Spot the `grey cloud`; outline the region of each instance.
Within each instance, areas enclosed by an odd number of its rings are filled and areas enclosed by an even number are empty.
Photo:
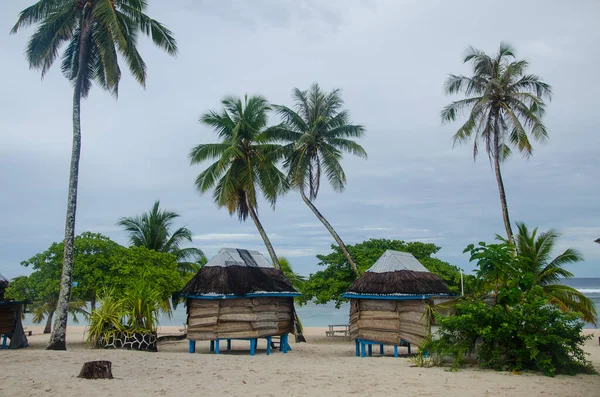
[[[349,186],[341,195],[324,186],[316,204],[349,245],[372,237],[429,241],[441,246],[440,257],[469,270],[473,266],[461,252],[467,244],[491,239],[503,230],[495,178],[484,154],[474,163],[469,145],[452,149],[451,137],[458,125],[440,125],[439,110],[453,98],[442,95],[442,84],[448,73],[469,73],[469,68],[461,64],[462,49],[471,44],[492,53],[503,39],[515,45],[519,56],[529,58],[531,70],[553,85],[554,95],[546,116],[551,138],[546,144],[536,144],[534,157],[529,162],[515,156],[503,166],[512,219],[545,229],[554,227],[563,233],[560,249],[571,245],[584,253],[586,261],[571,268],[577,276],[599,276],[600,248],[595,242],[600,222],[597,204],[600,136],[595,113],[600,104],[593,87],[600,86],[600,77],[596,72],[600,57],[596,49],[600,34],[595,24],[600,7],[596,1],[580,1],[575,8],[553,0],[545,3],[508,1],[502,9],[484,2],[418,2],[342,0],[330,1],[304,0],[226,1],[150,1],[150,15],[170,26],[180,42],[180,55],[174,60],[156,50],[145,39],[139,42],[150,73],[146,91],[125,74],[118,102],[95,87],[83,105],[83,141],[77,231],[100,231],[124,245],[128,239],[115,225],[119,217],[145,212],[157,198],[164,207],[180,212],[182,222],[199,238],[192,242],[211,256],[223,246],[239,246],[266,251],[251,221],[242,223],[212,203],[211,194],[200,196],[192,185],[202,166],[190,167],[187,155],[193,144],[216,141],[213,132],[196,122],[201,112],[219,107],[219,99],[226,94],[262,93],[273,102],[290,104],[290,89],[318,82],[326,89],[340,87],[353,120],[366,126],[368,134],[362,142],[369,154],[369,159],[344,158]],[[29,70],[23,56],[28,32],[16,35],[0,35],[0,47],[4,49],[2,93],[0,97],[0,219],[0,272],[9,277],[29,272],[17,264],[62,238],[71,137],[71,87],[55,66],[41,83],[38,72]],[[260,203],[259,215],[279,255],[289,256],[297,270],[306,274],[317,270],[315,254],[328,253],[333,240],[296,193],[291,191],[272,211],[266,203]],[[34,0],[7,1],[0,19],[7,32],[19,12]],[[522,15],[536,15],[524,21],[512,12],[518,8]]]

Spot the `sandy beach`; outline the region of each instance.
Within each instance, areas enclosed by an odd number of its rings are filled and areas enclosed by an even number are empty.
[[[443,368],[415,368],[404,358],[393,359],[391,347],[384,357],[358,358],[354,356],[354,344],[344,338],[327,338],[323,328],[306,328],[307,343],[299,344],[291,342],[292,351],[286,355],[276,352],[266,357],[264,340],[259,342],[259,349],[254,357],[249,357],[247,343],[233,342],[233,351],[216,356],[209,353],[209,342],[198,342],[195,355],[187,352],[187,341],[160,343],[158,353],[148,353],[120,350],[94,350],[85,348],[83,327],[70,327],[67,352],[51,352],[44,349],[49,336],[40,334],[41,327],[31,327],[35,335],[29,337],[30,347],[24,350],[0,350],[0,396],[148,396],[152,395],[173,396],[193,395],[212,396],[226,395],[237,396],[343,396],[353,395],[390,396],[397,395],[422,396],[596,396],[600,387],[600,376],[585,375],[548,377],[527,373],[519,375],[467,367],[454,373]],[[92,360],[111,360],[113,365],[114,380],[84,380],[77,377],[83,363]],[[595,367],[600,371],[600,348],[597,336],[587,344],[586,348]],[[166,334],[177,333],[179,327],[163,327],[161,333]]]

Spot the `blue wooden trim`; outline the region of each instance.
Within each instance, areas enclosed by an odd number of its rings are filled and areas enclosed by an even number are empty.
[[[208,351],[213,352],[215,349],[215,342],[216,341],[212,340],[210,342],[210,350]]]
[[[372,346],[377,344],[380,348],[380,354],[384,355],[384,347],[385,343],[363,339],[358,338],[355,340],[356,346],[356,356],[359,356],[359,346],[360,348],[360,357],[366,357],[368,350],[368,355],[372,357]],[[394,344],[394,357],[398,357],[398,346],[408,346],[408,354],[411,354],[411,344],[401,339],[399,344]]]
[[[5,305],[21,305],[30,303],[32,302],[26,301],[0,301],[0,306]]]
[[[355,341],[355,354],[358,358],[360,355],[360,344],[358,339],[356,340]]]
[[[230,351],[231,349],[231,339],[227,339],[227,351]]]
[[[372,295],[362,294],[348,293],[344,293],[341,298],[360,299],[387,300],[424,300],[432,298],[442,298],[447,297],[458,296],[455,294],[445,294],[447,295],[436,294],[428,295],[430,294],[418,295],[404,295],[400,296],[388,295]]]
[[[362,358],[366,357],[366,345],[364,343],[360,343],[361,345],[361,356]]]
[[[272,339],[271,335],[266,337],[267,343],[266,355],[270,355]]]
[[[181,298],[194,299],[218,300],[227,299],[251,298],[262,297],[296,297],[302,294],[297,292],[293,293],[291,292],[289,293],[252,293],[244,295],[209,295],[211,296],[203,295],[183,295],[177,294],[176,296]]]
[[[256,339],[252,338],[251,340],[250,338],[250,356],[254,356],[255,355],[256,343]]]
[[[397,358],[398,358],[398,345],[394,345],[394,357]]]
[[[218,339],[216,339],[215,344],[215,354],[220,354],[220,340]]]
[[[5,333],[2,337],[2,344],[1,349],[7,349],[7,336]]]
[[[384,355],[384,344],[382,344],[384,343],[380,344],[380,354],[383,355]]]
[[[195,352],[195,348],[196,342],[195,340],[189,340],[189,353],[193,353]]]
[[[372,346],[373,346],[372,344],[368,344],[368,355],[371,356],[373,355],[372,350]]]

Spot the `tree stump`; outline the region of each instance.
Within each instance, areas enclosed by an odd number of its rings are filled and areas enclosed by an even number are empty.
[[[92,379],[113,379],[112,370],[112,365],[111,361],[92,361],[84,363],[84,364],[78,376],[79,378]]]

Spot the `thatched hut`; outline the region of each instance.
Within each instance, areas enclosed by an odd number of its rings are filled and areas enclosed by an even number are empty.
[[[190,341],[190,352],[195,351],[195,340],[210,340],[217,354],[219,350],[219,340],[227,340],[229,349],[231,339],[244,339],[249,340],[252,355],[258,338],[267,338],[269,353],[272,336],[281,336],[281,346],[286,353],[288,334],[293,332],[295,316],[293,298],[299,295],[281,270],[274,268],[259,251],[224,248],[202,268],[178,295],[185,298],[187,309],[187,337]]]
[[[5,291],[9,284],[7,279],[0,275],[0,331],[1,343],[0,348],[4,349],[9,348],[20,348],[28,346],[28,342],[23,329],[21,318],[24,308],[25,302],[10,300],[5,298]],[[6,342],[10,338],[10,345]]]
[[[397,346],[406,344],[420,346],[429,333],[428,306],[434,299],[447,297],[452,295],[445,283],[435,275],[430,272],[410,253],[388,250],[376,261],[374,265],[355,281],[344,297],[350,299],[350,322],[349,329],[351,338],[357,341],[357,356],[360,342],[369,346],[373,344],[380,345],[387,344],[395,346],[395,355],[397,355]]]

